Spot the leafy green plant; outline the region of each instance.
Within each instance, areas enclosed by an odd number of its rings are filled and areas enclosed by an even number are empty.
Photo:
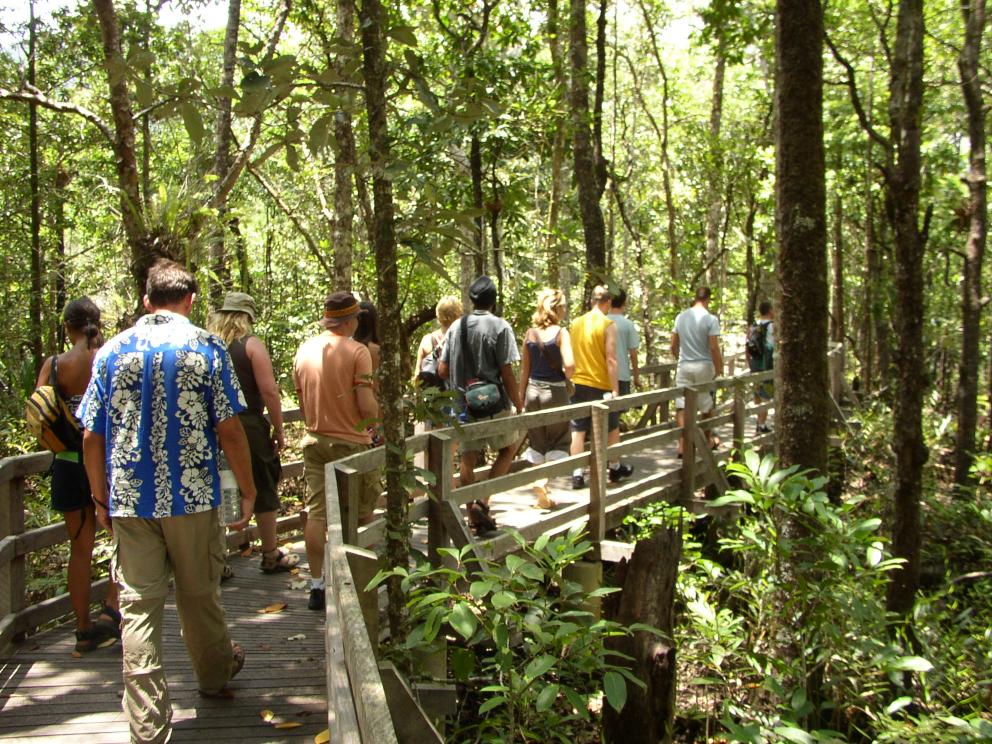
[[[470,700],[479,704],[474,716],[462,725],[457,740],[500,742],[574,741],[575,734],[587,725],[601,695],[617,711],[625,705],[628,683],[643,687],[643,683],[616,661],[628,658],[605,647],[607,638],[640,630],[657,631],[642,625],[627,626],[597,618],[589,603],[617,589],[601,588],[588,593],[564,575],[568,566],[581,559],[592,547],[576,527],[566,535],[552,538],[541,536],[531,546],[517,532],[510,532],[520,551],[498,562],[476,559],[469,548],[440,550],[453,565],[434,568],[424,562],[413,570],[381,571],[369,585],[376,586],[392,575],[402,576],[413,628],[408,637],[393,648],[401,663],[416,652],[432,650],[439,639],[449,637],[455,646],[450,656],[453,675],[471,691]]]

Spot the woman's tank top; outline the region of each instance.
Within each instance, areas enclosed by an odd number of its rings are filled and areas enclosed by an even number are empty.
[[[527,334],[525,342],[527,351],[530,356],[530,363],[531,367],[530,378],[536,380],[546,382],[562,382],[566,379],[563,369],[561,350],[557,343],[561,329],[559,328],[554,337],[544,343],[542,348],[537,331]]]
[[[243,391],[247,406],[246,413],[262,415],[264,405],[246,349],[246,342],[251,336],[250,334],[232,342],[228,347],[236,374]]]

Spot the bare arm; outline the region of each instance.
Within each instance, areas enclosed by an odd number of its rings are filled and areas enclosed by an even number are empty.
[[[671,335],[670,346],[670,352],[672,356],[676,361],[679,359],[680,349],[680,341],[678,333],[673,331]]]
[[[97,522],[109,532],[113,532],[109,515],[108,488],[106,472],[106,441],[104,435],[87,430],[83,431],[83,455],[84,465],[91,489],[91,496],[94,503]]]
[[[284,443],[283,421],[282,417],[280,392],[275,380],[271,359],[264,344],[257,337],[251,336],[246,344],[246,353],[251,363],[254,376],[261,396],[269,415],[273,430],[273,446],[277,453],[283,449]]]
[[[355,389],[356,401],[359,412],[363,419],[379,419],[379,408],[373,388],[368,382],[372,373],[372,363],[371,354],[367,352],[359,354],[356,359],[355,376],[356,385]]]
[[[618,365],[616,351],[617,328],[615,323],[611,323],[606,329],[605,338],[606,363],[612,392],[615,397],[619,395],[618,372]]]
[[[512,365],[505,364],[500,367],[500,372],[502,381],[510,400],[519,412],[523,410],[523,403],[517,383],[517,381],[513,373]]]
[[[561,353],[563,370],[566,379],[571,379],[575,371],[575,363],[568,329],[562,328],[558,341]]]
[[[51,357],[46,357],[40,369],[36,383],[36,389],[49,383],[51,371]]]
[[[711,335],[709,338],[709,346],[717,377],[723,377],[724,363],[718,336]]]
[[[523,348],[521,354],[521,367],[520,374],[519,391],[524,392],[526,391],[530,376],[530,356],[526,344],[530,331],[528,331],[523,340]]]
[[[241,495],[241,519],[229,525],[230,530],[238,531],[246,528],[254,510],[256,492],[251,465],[249,445],[240,420],[237,416],[232,416],[216,424],[216,430],[220,446],[236,479]]]
[[[423,360],[432,350],[433,345],[432,340],[432,334],[428,334],[422,337],[417,351],[416,358],[413,368],[412,381],[416,382]]]
[[[633,385],[635,390],[640,387],[640,383],[638,359],[638,349],[629,349],[630,362],[630,366],[632,373],[632,377]]]

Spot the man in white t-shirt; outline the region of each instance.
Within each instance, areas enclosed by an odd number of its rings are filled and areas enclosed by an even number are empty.
[[[710,287],[701,287],[696,291],[693,305],[679,314],[675,322],[671,338],[671,355],[678,360],[675,383],[677,387],[692,386],[709,382],[723,375],[723,358],[719,342],[720,332],[720,320],[708,311],[711,295]],[[712,393],[704,393],[697,398],[701,419],[712,416],[714,403]],[[680,396],[676,401],[678,427],[683,425],[685,400]],[[713,448],[719,445],[719,439],[708,429],[706,435],[709,446]],[[683,444],[680,439],[678,450],[681,458]]]

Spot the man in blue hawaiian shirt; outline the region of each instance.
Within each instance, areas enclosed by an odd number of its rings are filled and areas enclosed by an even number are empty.
[[[198,288],[194,276],[174,262],[161,260],[149,270],[144,304],[149,314],[139,319],[134,327],[111,339],[95,356],[92,378],[78,411],[84,430],[84,462],[91,483],[98,521],[114,535],[113,575],[120,589],[123,645],[124,708],[130,720],[131,742],[154,743],[169,741],[172,713],[161,657],[162,620],[171,572],[183,635],[202,695],[230,697],[225,687],[244,662],[244,651],[230,640],[218,590],[224,551],[218,517],[219,494],[218,444],[227,457],[242,494],[242,520],[231,528],[244,529],[252,513],[255,495],[247,441],[237,414],[246,406],[225,345],[220,339],[193,325],[188,318]]]

